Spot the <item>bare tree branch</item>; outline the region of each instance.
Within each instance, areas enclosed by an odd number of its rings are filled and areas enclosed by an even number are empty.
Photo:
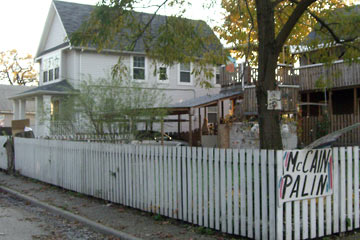
[[[355,40],[358,37],[355,37],[347,39],[341,39],[334,31],[326,22],[315,14],[313,13],[309,10],[306,11],[321,24],[321,26],[325,28],[329,33],[336,43],[338,43],[342,44],[347,42],[351,42]]]
[[[165,0],[159,5],[158,6],[156,10],[150,19],[141,31],[137,34],[136,34],[135,38],[130,45],[130,50],[133,51],[135,47],[136,43],[143,35],[147,29],[149,27],[156,16],[158,12],[161,8],[161,7],[165,5],[169,0]]]

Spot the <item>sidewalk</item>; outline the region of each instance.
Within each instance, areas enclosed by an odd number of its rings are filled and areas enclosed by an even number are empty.
[[[58,208],[63,211],[68,212],[92,221],[105,226],[137,238],[146,239],[194,239],[241,239],[240,237],[223,234],[210,229],[203,228],[172,219],[153,215],[142,211],[116,204],[112,204],[105,201],[60,188],[31,179],[20,176],[12,176],[0,171],[0,185],[14,191],[33,198],[41,202]]]

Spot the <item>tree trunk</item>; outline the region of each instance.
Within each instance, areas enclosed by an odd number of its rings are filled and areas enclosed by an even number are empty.
[[[256,0],[257,10],[258,32],[259,47],[258,52],[258,80],[256,84],[256,92],[257,98],[260,133],[260,149],[282,149],[282,142],[280,128],[280,112],[278,111],[267,109],[267,91],[276,89],[275,73],[279,52],[277,49],[275,38],[274,12],[271,0]]]

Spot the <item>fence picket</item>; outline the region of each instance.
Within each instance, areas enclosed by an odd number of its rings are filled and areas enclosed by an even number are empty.
[[[346,155],[347,172],[346,170],[347,177],[346,175],[347,191],[347,223],[346,221],[347,226],[347,230],[353,230],[353,188],[352,184],[353,176],[352,169],[353,171],[353,158],[352,149],[351,147],[347,147],[346,151],[347,157]]]
[[[261,210],[260,201],[260,184],[259,165],[259,161],[260,153],[258,149],[253,150],[254,164],[253,170],[254,174],[254,181],[253,179],[254,187],[254,211],[255,215],[254,222],[254,228],[258,230],[255,231],[255,239],[260,239],[261,234],[260,221],[261,223],[260,216],[260,208]]]
[[[323,202],[324,198],[323,197],[319,197],[321,198],[318,198],[318,229],[318,237],[320,237],[324,236],[324,200]]]
[[[233,152],[233,172],[234,196],[234,234],[239,235],[239,204],[240,200],[239,193],[239,183],[240,179],[239,172],[239,151],[236,149],[234,149]]]
[[[197,163],[196,159],[197,155],[197,149],[196,147],[192,147],[192,179],[193,187],[192,191],[193,201],[192,199],[193,222],[194,224],[198,224],[198,193],[197,195],[198,189],[198,173],[199,169],[197,169]]]
[[[240,150],[240,220],[241,230],[240,234],[243,236],[247,236],[246,231],[246,185],[245,166],[245,150],[241,149],[243,150]]]
[[[338,152],[338,148],[334,148],[333,151],[333,162],[334,166],[333,177],[333,232],[339,232],[339,207],[340,209],[339,200],[339,180],[340,182],[339,175],[339,163]]]
[[[279,196],[280,195],[276,194],[277,207],[276,212],[276,239],[283,239],[283,208],[282,204],[279,204]],[[283,151],[278,150],[277,152],[276,150],[276,179],[279,180],[283,173],[282,164]]]
[[[187,203],[188,209],[187,208],[188,214],[188,221],[193,223],[193,212],[192,214],[193,207],[193,203],[192,188],[193,182],[192,177],[193,179],[192,162],[191,147],[188,147],[187,150],[187,183],[188,201],[188,205]]]
[[[173,218],[173,195],[174,187],[173,180],[172,176],[174,175],[172,171],[172,169],[175,169],[173,165],[173,153],[174,147],[170,147],[169,149],[168,147],[167,162],[167,171],[168,187],[167,189],[168,193],[167,197],[168,201],[168,216],[172,218]]]
[[[214,212],[214,170],[213,165],[214,167],[214,149],[210,148],[209,151],[209,193],[209,226],[210,228],[214,228],[215,227]]]
[[[220,185],[219,172],[220,168],[219,163],[219,149],[215,149],[214,168],[215,175],[214,173],[215,179],[215,207],[214,205],[215,213],[215,228],[216,230],[220,230],[220,189]]]
[[[247,201],[247,237],[252,238],[253,238],[253,197],[252,176],[253,169],[252,167],[253,153],[252,149],[247,149],[246,152],[246,166],[247,174],[246,183],[247,187],[246,191]]]
[[[292,202],[286,202],[285,205],[285,237],[287,240],[291,240],[292,236],[292,219],[291,221],[292,213]]]
[[[197,161],[198,167],[197,165],[198,177],[198,187],[197,189],[198,193],[198,224],[202,226],[203,224],[203,180],[203,169],[202,162],[203,164],[202,148],[199,147],[197,153]]]
[[[205,227],[209,227],[209,194],[208,196],[209,189],[209,185],[208,170],[209,172],[208,165],[208,150],[210,149],[206,148],[203,148],[203,163],[202,161],[203,166],[202,167],[204,175],[203,188],[203,194],[204,216],[204,225]]]
[[[261,221],[262,227],[262,239],[268,239],[268,204],[270,204],[271,203],[267,201],[267,196],[269,196],[267,190],[267,186],[268,180],[267,175],[268,177],[267,171],[268,159],[266,150],[261,150],[261,157],[260,161],[261,165],[260,167],[261,173],[260,172],[261,180],[261,203],[262,223]]]
[[[187,158],[186,157],[187,150],[186,146],[181,148],[182,152],[182,178],[183,196],[182,200],[183,206],[183,217],[182,219],[186,221],[189,221],[187,207],[187,203],[188,199],[187,195],[188,191],[187,180],[188,171],[187,170],[187,161],[186,163]]]
[[[268,167],[269,175],[268,173],[269,189],[269,239],[275,239],[276,237],[276,228],[277,224],[276,219],[276,211],[277,207],[276,202],[276,196],[277,196],[275,188],[277,181],[277,177],[276,179],[277,174],[277,170],[276,168],[274,156],[275,156],[274,150],[269,150],[268,153]]]
[[[359,208],[359,147],[357,146],[355,146],[353,150],[354,150],[354,228],[358,228],[360,227],[359,220],[359,213],[360,215]]]
[[[346,148],[342,147],[340,149],[340,186],[339,184],[340,192],[340,230],[341,232],[345,232],[346,230],[346,197],[345,192],[346,194],[345,175],[345,168],[346,164],[345,159],[345,149]]]
[[[175,173],[174,176],[175,179],[177,177],[176,196],[177,197],[173,199],[176,199],[176,217],[179,219],[183,219],[183,208],[182,203],[184,202],[181,194],[182,188],[182,179],[184,179],[184,177],[182,177],[182,169],[181,152],[182,148],[181,147],[177,147],[176,149],[177,157],[176,159],[174,158],[175,163],[174,166],[177,166],[177,176],[175,177]]]
[[[225,153],[226,155],[225,149],[220,149],[220,194],[221,192],[220,198],[221,210],[220,214],[221,222],[221,230],[222,232],[226,232],[227,228],[226,217],[226,175],[225,164],[226,158]]]
[[[158,162],[159,166],[158,170],[159,172],[159,180],[158,184],[159,188],[159,200],[158,204],[159,212],[161,215],[165,215],[164,206],[164,184],[165,186],[164,177],[164,148],[163,146],[159,146],[159,158]]]
[[[226,165],[227,185],[227,194],[226,192],[227,200],[227,218],[227,231],[229,234],[233,234],[233,186],[233,175],[232,171],[233,167],[232,164],[233,160],[232,153],[232,149],[227,149],[226,152]]]
[[[293,211],[294,219],[294,238],[295,240],[300,239],[300,201],[295,201],[293,205],[294,207],[294,213]]]

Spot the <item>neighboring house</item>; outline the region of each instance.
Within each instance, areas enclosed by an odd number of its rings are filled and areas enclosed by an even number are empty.
[[[19,94],[12,98],[16,106],[23,104],[27,101],[35,101],[35,106],[37,115],[36,120],[35,135],[48,135],[51,127],[50,121],[45,119],[51,119],[51,115],[59,108],[59,96],[63,96],[78,88],[81,81],[86,80],[86,75],[91,75],[93,79],[106,76],[109,73],[112,66],[117,63],[119,56],[123,57],[122,61],[130,70],[133,79],[139,82],[143,82],[145,86],[153,84],[157,84],[172,99],[172,103],[177,103],[208,94],[218,93],[221,89],[216,79],[219,79],[218,75],[211,80],[215,87],[208,90],[196,85],[195,78],[191,73],[194,64],[176,64],[170,67],[162,67],[158,71],[162,73],[166,72],[167,78],[163,78],[164,74],[159,74],[154,76],[154,67],[151,63],[150,59],[146,56],[144,46],[140,41],[136,43],[134,51],[128,52],[116,49],[106,49],[99,54],[96,49],[90,48],[86,49],[72,45],[68,40],[70,35],[79,28],[81,24],[90,14],[94,7],[93,6],[61,1],[53,1],[50,7],[48,15],[35,59],[40,65],[40,72],[39,87]],[[158,27],[161,23],[165,21],[166,16],[156,16],[152,24],[154,28]],[[41,110],[45,115],[40,120],[40,114]],[[139,13],[140,16],[149,14]]]
[[[330,132],[346,127],[360,120],[359,116],[360,76],[360,64],[355,62],[350,64],[343,59],[347,53],[344,47],[333,44],[331,48],[325,48],[327,53],[336,58],[331,64],[326,64],[319,62],[319,51],[323,49],[324,42],[332,41],[324,28],[317,27],[309,34],[307,42],[314,41],[319,47],[311,50],[307,47],[300,46],[293,49],[293,54],[298,54],[300,58],[300,66],[298,69],[300,84],[300,96],[303,134],[301,136],[301,140],[304,144],[308,144],[313,141],[321,135],[329,132],[327,128],[329,127]],[[335,17],[344,17],[343,13],[346,13],[345,17],[351,17],[351,14],[360,14],[360,6],[353,6],[348,8],[335,10],[331,16],[335,18],[336,22],[343,22]],[[339,140],[338,143],[345,144],[356,144],[360,143],[359,132],[354,131]],[[349,26],[344,27],[341,23],[338,28],[335,28],[335,33],[341,38],[350,38],[349,33],[344,33],[345,29],[349,31]],[[353,22],[352,24],[354,31],[350,31],[355,36],[359,37],[358,23]],[[325,114],[329,117],[329,123],[323,122]],[[330,24],[331,27],[338,26],[334,24]]]
[[[16,108],[12,101],[8,99],[10,97],[19,94],[19,93],[33,89],[34,87],[23,86],[13,85],[0,85],[0,127],[11,127],[11,121],[14,119],[29,119],[30,121],[30,125],[32,125],[28,127],[33,127],[35,123],[35,108],[33,104],[31,102],[25,106],[23,105],[18,107],[25,109],[21,112],[25,115],[21,116],[14,116],[14,107]],[[19,111],[15,111],[18,112],[19,114]]]

